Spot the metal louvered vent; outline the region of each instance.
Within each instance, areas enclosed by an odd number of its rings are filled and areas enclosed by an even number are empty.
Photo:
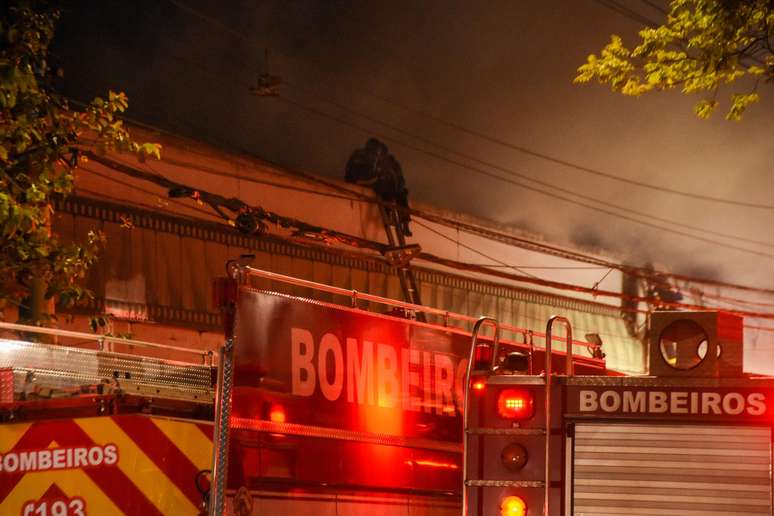
[[[577,516],[644,515],[651,516],[771,515],[771,429],[766,427],[649,424],[606,424],[578,423],[575,429],[573,456],[573,514]]]

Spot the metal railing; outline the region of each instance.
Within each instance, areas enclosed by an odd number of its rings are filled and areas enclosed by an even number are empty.
[[[401,301],[366,293],[353,289],[347,289],[333,286],[250,267],[239,267],[238,275],[242,277],[241,281],[245,282],[248,277],[255,277],[311,289],[350,298],[354,308],[358,301],[366,301],[442,317],[445,321],[452,320],[475,324],[480,318],[436,308]],[[533,337],[546,338],[545,333],[537,332],[528,329],[506,324],[499,324],[500,330],[524,336],[525,342],[532,342]],[[572,345],[584,347],[593,352],[601,347],[597,344],[583,341],[572,340]],[[557,341],[567,343],[567,339],[563,337],[553,337]]]
[[[489,367],[491,372],[494,368],[496,364],[500,333],[499,324],[496,319],[489,317],[480,317],[476,322],[472,331],[472,338],[465,378],[465,388],[463,392],[463,471],[462,498],[463,516],[468,514],[467,506],[468,490],[468,459],[469,437],[468,429],[469,423],[470,387],[471,377],[475,361],[478,344],[478,338],[481,328],[486,324],[492,325],[494,329],[494,333],[492,345],[492,357]]]
[[[162,344],[154,343],[145,341],[105,335],[52,328],[35,326],[4,322],[0,322],[0,330],[6,330],[34,334],[49,335],[53,336],[71,338],[89,341],[94,341],[97,345],[99,351],[107,351],[105,344],[115,343],[152,349],[166,350],[195,355],[201,357],[202,364],[212,365],[213,357],[213,350],[202,350]],[[64,346],[71,347],[79,347],[74,345],[61,344]]]
[[[545,425],[546,437],[544,454],[545,452],[544,509],[544,515],[549,515],[550,492],[551,478],[550,458],[551,452],[551,401],[553,372],[552,367],[552,356],[553,324],[558,321],[565,325],[566,337],[567,341],[572,342],[572,330],[571,325],[568,319],[562,316],[555,315],[549,318],[546,327],[545,383],[545,404],[544,408],[545,414]],[[573,376],[574,370],[572,346],[567,346],[567,355],[565,359],[566,365],[566,376],[570,377]]]

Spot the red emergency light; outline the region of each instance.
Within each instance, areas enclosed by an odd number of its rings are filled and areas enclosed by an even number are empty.
[[[501,417],[506,419],[523,420],[531,418],[534,414],[534,398],[531,392],[520,389],[505,389],[500,392],[498,399],[498,411]]]
[[[284,408],[280,405],[275,404],[271,408],[269,415],[269,421],[276,423],[286,423],[286,416]]]

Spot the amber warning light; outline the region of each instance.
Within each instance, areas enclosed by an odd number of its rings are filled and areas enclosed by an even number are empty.
[[[507,496],[502,500],[501,507],[501,516],[526,516],[527,512],[527,506],[523,499],[517,496]]]
[[[506,389],[500,392],[498,399],[498,411],[501,417],[506,419],[523,420],[531,418],[534,413],[534,399],[532,395],[529,391],[513,389]]]

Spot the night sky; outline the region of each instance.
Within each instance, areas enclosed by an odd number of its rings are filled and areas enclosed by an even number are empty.
[[[692,105],[697,99],[670,93],[631,99],[610,92],[606,86],[572,86],[575,69],[618,32],[631,47],[642,24],[593,0],[497,2],[438,1],[432,2],[204,2],[197,0],[159,0],[152,2],[84,1],[68,3],[54,53],[66,72],[61,91],[81,101],[111,89],[126,91],[130,99],[129,117],[184,135],[251,154],[284,167],[341,178],[350,153],[372,135],[384,140],[403,165],[411,199],[505,223],[545,236],[548,240],[602,251],[635,265],[650,261],[674,271],[774,288],[774,237],[771,232],[774,210],[754,209],[690,199],[602,178],[491,142],[491,138],[620,177],[697,194],[774,205],[774,178],[770,166],[774,140],[774,86],[762,86],[763,102],[752,107],[741,124],[723,120],[724,105],[709,122],[694,117]],[[251,95],[257,73],[266,71],[265,49],[269,49],[269,72],[284,79],[278,99]],[[622,2],[644,16],[659,22],[664,17],[645,1]],[[665,228],[657,229],[567,202],[558,196]],[[685,225],[762,242],[768,246],[695,231]],[[723,243],[727,247],[678,235],[675,231]],[[483,174],[481,170],[510,178],[506,183]],[[758,255],[730,249],[728,245],[756,250]],[[553,195],[525,189],[514,181]],[[622,213],[618,206],[644,214]],[[726,93],[747,91],[743,85]],[[524,176],[549,184],[530,183]]]

